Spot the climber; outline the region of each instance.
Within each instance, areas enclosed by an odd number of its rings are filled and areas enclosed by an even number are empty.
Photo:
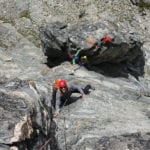
[[[90,37],[87,39],[87,43],[88,47],[94,51],[95,52],[100,51],[103,46],[107,46],[107,47],[111,46],[112,42],[113,42],[113,38],[110,36],[106,35],[106,36],[102,38],[99,40],[95,40],[94,38]]]
[[[59,115],[60,111],[60,106],[61,108],[62,104],[65,105],[67,101],[70,101],[71,99],[71,94],[74,93],[80,93],[82,98],[85,96],[83,95],[89,94],[91,89],[94,90],[94,88],[90,85],[86,85],[85,88],[81,88],[73,84],[68,84],[66,81],[66,80],[59,79],[54,81],[53,90],[53,104],[52,104],[55,109],[55,116]]]

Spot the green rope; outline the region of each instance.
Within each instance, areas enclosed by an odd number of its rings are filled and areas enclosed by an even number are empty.
[[[80,49],[76,52],[75,56],[78,56],[81,50]]]
[[[76,58],[78,56],[81,50],[80,49],[78,50],[77,51],[74,55]],[[76,64],[76,60],[73,56],[72,63],[72,64]]]

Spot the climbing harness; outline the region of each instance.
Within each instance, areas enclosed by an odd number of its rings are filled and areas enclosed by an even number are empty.
[[[72,43],[69,44],[69,37],[67,41],[68,49],[67,50],[70,58],[72,59],[72,64],[76,64],[79,60],[79,54],[81,50],[82,49],[78,49],[78,50],[75,48],[71,48],[70,44]],[[72,53],[73,53],[73,54],[72,55]]]
[[[75,63],[79,60],[79,56],[78,56],[81,50],[80,49],[78,50],[77,51],[75,54],[70,54],[70,58],[72,59],[72,64],[77,64]]]

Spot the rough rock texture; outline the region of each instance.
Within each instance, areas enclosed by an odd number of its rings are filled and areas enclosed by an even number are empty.
[[[1,102],[0,106],[1,112],[0,111],[1,117],[0,123],[1,127],[0,134],[0,144],[3,149],[7,149],[15,147],[21,149],[25,148],[32,149],[38,149],[51,137],[55,134],[51,136],[52,130],[53,123],[51,120],[52,115],[51,110],[51,105],[50,101],[51,95],[51,89],[48,83],[48,80],[50,83],[50,79],[43,78],[45,74],[49,71],[48,67],[44,63],[46,62],[46,58],[42,52],[42,50],[34,45],[34,44],[19,33],[17,31],[15,27],[8,23],[1,23],[0,26],[0,82],[0,96]],[[50,146],[48,142],[47,147],[56,147],[55,144],[51,145]],[[56,140],[53,137],[51,141]]]
[[[30,149],[38,149],[49,137],[51,133],[50,129],[51,117],[51,113],[49,96],[46,94],[48,93],[45,88],[41,86],[39,88],[34,81],[22,81],[16,78],[17,79],[11,80],[1,79],[0,83],[0,115],[1,113],[0,122],[0,127],[1,125],[0,134],[0,142],[3,146],[7,145],[14,146],[18,146],[19,149],[25,148]],[[37,143],[36,145],[34,144]]]
[[[150,36],[150,12],[147,6],[147,1],[134,1],[137,2],[144,2],[144,6],[137,7],[129,0],[82,0],[54,0],[1,0],[0,3],[0,102],[0,150],[20,150],[24,149],[33,150],[42,149],[53,150],[57,150],[58,146],[63,149],[86,150],[100,149],[121,150],[133,149],[146,150],[150,149],[149,143],[150,121],[150,106],[149,102],[150,90]],[[81,41],[85,41],[86,35],[81,34],[82,39],[75,34],[84,25],[92,36],[99,38],[104,35],[115,31],[114,35],[118,37],[126,35],[122,40],[127,40],[130,46],[128,39],[130,34],[134,33],[134,38],[143,43],[141,49],[145,56],[144,77],[140,77],[138,82],[130,74],[128,79],[107,77],[103,75],[85,69],[76,65],[72,66],[69,62],[64,63],[54,68],[48,68],[46,64],[46,58],[42,50],[39,34],[39,27],[45,27],[47,23],[49,24],[56,21],[62,22],[68,26],[61,30],[72,30],[74,37],[81,39],[78,43],[81,48],[85,48],[85,43],[80,43]],[[59,78],[64,78],[81,86],[90,83],[97,89],[83,100],[81,99],[69,105],[62,108],[61,114],[60,118],[56,118],[54,123],[51,113],[50,102],[52,92],[51,87],[53,80]],[[88,26],[95,25],[96,23],[104,25],[100,29],[99,33],[94,29],[89,30]],[[56,49],[62,53],[62,49],[65,50],[66,46],[56,43]],[[58,36],[63,45],[66,39],[60,39],[61,36]],[[47,61],[53,63],[57,63],[52,58]],[[66,54],[59,63],[67,59]],[[52,28],[48,28],[44,30],[52,30]],[[75,41],[73,36],[71,40]],[[56,133],[56,124],[58,128]],[[47,109],[48,113],[43,110]],[[79,95],[72,95],[75,97]]]
[[[144,96],[140,97],[140,95],[145,95],[143,92],[143,87],[149,90],[149,81],[147,81],[148,87],[146,87],[146,83],[138,83],[132,76],[128,79],[118,78],[108,78],[99,74],[81,69],[77,69],[74,73],[70,82],[77,83],[78,85],[83,87],[85,84],[89,84],[93,85],[96,89],[95,91],[92,91],[90,95],[71,104],[62,108],[61,116],[55,119],[58,126],[58,131],[57,136],[61,149],[69,149],[73,150],[78,149],[84,150],[88,149],[98,149],[107,148],[113,150],[120,149],[111,146],[106,144],[102,144],[98,145],[96,144],[98,140],[105,136],[108,138],[105,142],[109,142],[109,139],[114,139],[114,142],[118,143],[118,147],[122,147],[120,150],[125,150],[130,142],[126,142],[126,138],[122,137],[122,138],[116,136],[118,135],[131,134],[137,132],[147,133],[150,129],[150,121],[148,115],[150,103],[149,102],[149,97]],[[55,68],[55,72],[63,72],[63,75],[66,74],[65,77],[70,79],[67,75],[67,70],[71,70],[71,66],[66,64],[64,71],[59,68]],[[145,141],[144,139],[146,135],[141,138],[146,143],[142,143],[140,147],[145,147],[148,145],[147,149],[150,148],[148,144],[149,138]],[[79,95],[73,95],[73,97],[77,97]],[[133,146],[132,145],[133,149],[137,146]],[[116,142],[120,140],[123,142]],[[137,140],[137,144],[140,144]],[[134,137],[132,138],[136,141]],[[123,147],[121,145],[125,145]]]
[[[56,65],[62,61],[69,58],[68,50],[73,49],[68,45],[72,45],[76,48],[75,50],[81,49],[81,52],[79,53],[79,57],[86,55],[89,62],[90,66],[95,65],[99,68],[98,66],[102,66],[107,65],[104,63],[113,63],[106,67],[112,66],[111,68],[116,65],[117,70],[121,65],[121,69],[125,72],[131,72],[136,76],[140,76],[144,74],[144,69],[145,61],[143,51],[141,47],[142,46],[142,42],[138,34],[131,30],[127,29],[122,26],[117,26],[111,22],[105,21],[104,23],[100,22],[93,24],[88,23],[81,25],[74,25],[74,27],[68,29],[67,26],[59,22],[54,23],[46,26],[46,27],[41,29],[41,33],[40,36],[42,41],[43,49],[45,53],[48,57],[48,63],[51,67],[54,63],[53,59],[57,60]],[[95,41],[99,41],[106,35],[113,35],[113,42],[112,44],[97,48],[95,47],[88,47],[87,40],[90,37],[97,40]],[[116,72],[115,69],[111,72]]]
[[[0,59],[1,61],[1,65],[0,63],[1,69],[0,76],[11,77],[17,77],[20,73],[20,75],[24,75],[28,73],[28,74],[27,78],[29,79],[30,78],[29,74],[31,74],[32,78],[31,76],[31,80],[35,75],[38,76],[38,73],[37,72],[41,72],[43,67],[42,66],[43,63],[47,61],[46,60],[44,54],[43,54],[41,49],[37,48],[33,43],[29,41],[25,38],[19,33],[17,31],[13,26],[7,23],[2,23],[4,24],[0,24],[0,40],[1,48],[0,46],[1,55]],[[37,71],[33,73],[31,70],[35,70]],[[37,68],[41,68],[40,70]],[[14,51],[15,49],[15,53]],[[32,63],[32,67],[31,65]]]
[[[138,6],[147,8],[150,7],[150,0],[131,0],[133,4],[138,5]]]
[[[133,149],[142,150],[149,149],[149,139],[150,141],[149,136],[150,136],[148,132],[148,134],[142,134],[142,135],[139,133],[135,134],[127,135],[109,137],[104,137],[99,140],[94,139],[94,138],[89,141],[88,142],[86,148],[82,145],[81,144],[80,149],[86,149],[90,150],[94,149],[96,150],[100,150],[107,149],[112,150],[129,149],[127,150]],[[91,141],[92,141],[95,140],[96,142],[95,146],[92,146]]]
[[[47,56],[51,58],[55,57],[59,59],[63,54],[60,53],[67,53],[67,46],[74,44],[74,48],[75,47],[82,50],[81,53],[90,57],[91,58],[90,63],[93,64],[99,64],[102,62],[119,62],[123,61],[127,59],[131,59],[130,61],[132,61],[132,59],[129,55],[128,53],[132,53],[131,52],[133,48],[135,50],[134,54],[136,55],[136,52],[140,51],[142,43],[139,38],[137,34],[129,30],[122,33],[122,29],[127,30],[122,27],[123,26],[119,27],[116,25],[112,25],[112,23],[104,21],[106,22],[102,23],[98,22],[94,24],[87,23],[82,25],[76,25],[70,29],[67,29],[65,25],[59,22],[54,23],[49,25],[44,28],[46,29],[41,29],[41,36],[44,51]],[[87,38],[91,36],[95,39],[98,40],[109,34],[113,35],[114,40],[113,45],[107,47],[103,50],[95,54],[93,49],[91,51],[87,44]],[[130,31],[129,33],[127,32]]]

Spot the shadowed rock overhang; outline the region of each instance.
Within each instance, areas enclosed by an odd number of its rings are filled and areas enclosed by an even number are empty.
[[[118,77],[120,76],[124,77],[128,77],[128,73],[132,75],[137,79],[144,74],[144,70],[145,60],[143,52],[141,48],[142,47],[142,43],[139,38],[138,34],[131,32],[127,31],[127,29],[123,29],[122,27],[115,25],[109,22],[98,22],[94,24],[89,23],[80,25],[75,25],[70,27],[64,24],[59,22],[48,24],[48,25],[40,28],[40,36],[44,53],[47,57],[47,65],[50,67],[56,66],[64,61],[69,60],[68,50],[75,49],[76,51],[80,49],[79,57],[86,55],[90,66],[88,69],[93,70],[102,74],[114,77]],[[87,38],[91,38],[98,42],[102,38],[107,35],[111,35],[114,41],[110,44],[96,49],[96,47],[89,47],[87,43]]]

